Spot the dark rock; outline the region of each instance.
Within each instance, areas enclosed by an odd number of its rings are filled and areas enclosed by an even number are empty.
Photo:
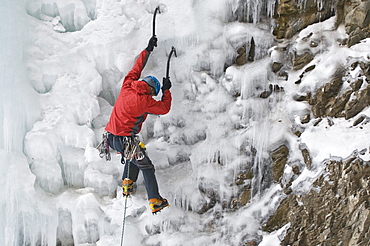
[[[348,48],[358,43],[362,40],[370,36],[370,28],[363,28],[365,29],[356,28],[355,30],[351,32],[349,37],[347,41]]]
[[[250,47],[248,55],[248,60],[249,62],[253,62],[255,57],[255,44],[253,36],[250,43]]]
[[[242,246],[256,246],[259,244],[255,241],[250,241],[248,242],[241,245]]]
[[[367,88],[357,92],[354,92],[355,96],[356,97],[352,100],[347,102],[347,104],[345,106],[345,118],[348,119],[353,117],[359,113],[366,107],[370,105],[370,85],[368,85]]]
[[[345,106],[349,99],[352,93],[352,91],[348,91],[343,94],[343,95],[339,97],[333,98],[327,103],[326,110],[326,115],[334,117],[343,117],[344,115],[343,111],[344,113]]]
[[[293,165],[292,170],[295,175],[299,175],[301,173],[299,169],[299,166],[294,166]]]
[[[313,60],[314,56],[310,51],[307,51],[301,55],[297,55],[295,52],[292,62],[293,62],[293,69],[295,70],[299,70],[303,68],[305,66],[310,62]]]
[[[354,121],[353,126],[357,126],[358,125],[366,119],[366,116],[363,115],[359,117]]]
[[[357,156],[353,156],[344,161],[330,160],[326,163],[326,169],[327,173],[322,174],[313,184],[315,188],[307,194],[300,196],[292,194],[282,201],[277,209],[275,214],[271,216],[262,229],[269,232],[275,231],[290,222],[290,227],[280,245],[367,245],[370,240],[370,191],[370,166]]]
[[[312,111],[315,118],[325,116],[327,115],[327,111],[332,107],[335,101],[335,95],[336,97],[341,88],[343,83],[342,81],[342,77],[335,77],[332,81],[326,84],[317,90],[315,94],[311,100],[310,99],[310,104],[313,104]]]
[[[341,42],[346,41],[349,47],[370,36],[370,2],[358,0],[348,1],[340,0],[336,1],[330,0],[321,2],[322,4],[320,9],[316,1],[308,0],[300,3],[294,0],[287,1],[278,1],[276,4],[276,8],[274,17],[277,24],[272,33],[279,39],[286,38],[291,38],[298,32],[311,24],[323,21],[335,15],[336,12],[336,27],[343,23],[349,36],[348,39]],[[309,46],[314,48],[318,46],[318,42],[314,41],[311,41]],[[303,41],[308,41],[312,34],[303,38]],[[335,6],[337,11],[334,11]]]
[[[276,73],[283,67],[283,64],[279,62],[273,62],[272,66],[272,70],[275,74]]]
[[[298,131],[294,131],[294,134],[298,137],[300,137],[302,134],[302,132]]]
[[[240,206],[242,206],[246,205],[249,201],[251,197],[251,191],[250,189],[246,189],[240,194],[238,204],[239,202]]]
[[[290,222],[290,227],[280,245],[361,245],[365,246],[370,240],[369,228],[370,226],[370,194],[369,190],[370,184],[370,165],[358,157],[354,156],[343,161],[337,161],[331,160],[326,163],[326,169],[328,174],[325,173],[314,182],[315,189],[305,195],[299,196],[292,194],[282,201],[276,211],[262,227],[264,231],[271,232],[275,231]],[[330,237],[330,244],[327,243]]]
[[[291,199],[284,199],[280,204],[277,210],[274,215],[271,216],[267,222],[262,227],[262,231],[272,232],[280,228],[289,222],[289,220],[288,216],[290,212],[291,203]]]
[[[316,65],[312,65],[308,67],[304,70],[304,74],[309,72],[315,69]]]
[[[310,47],[314,48],[318,46],[319,44],[319,43],[315,41],[311,41],[310,43]]]
[[[322,118],[317,119],[314,123],[313,126],[317,126],[322,120]]]
[[[311,169],[312,164],[312,160],[310,156],[309,150],[306,148],[305,148],[300,151],[302,151],[302,155],[305,163],[308,169]]]
[[[284,71],[279,71],[277,75],[278,75],[279,79],[283,79],[283,80],[287,81],[289,76],[288,72]]]
[[[355,81],[350,84],[350,88],[351,87],[353,91],[357,91],[360,90],[361,87],[363,83],[363,80],[361,79],[359,79]]]
[[[239,65],[243,65],[247,63],[246,46],[247,45],[244,45],[237,50],[238,55],[236,59],[236,64]]]
[[[244,181],[250,179],[254,178],[253,177],[253,172],[251,171],[246,171],[248,172],[243,172],[237,175],[236,181],[234,182],[238,185],[240,185],[244,184]]]
[[[269,97],[272,93],[272,91],[265,91],[260,94],[260,98],[264,98],[265,99]]]
[[[303,115],[300,120],[302,124],[305,124],[309,122],[311,118],[309,113],[304,115]]]
[[[279,181],[283,173],[285,165],[287,162],[289,153],[289,149],[284,145],[281,146],[272,152],[271,156],[273,161],[272,167],[273,179],[275,181]]]
[[[349,36],[347,44],[350,47],[355,44],[360,43],[358,42],[370,36],[370,1],[350,1],[345,3],[344,10],[344,17],[343,19],[346,31]]]
[[[308,1],[300,2],[296,0],[291,0],[287,1],[277,1],[276,6],[274,17],[277,24],[272,33],[279,39],[286,38],[292,38],[295,34],[309,25],[320,21],[324,21],[335,14],[332,7],[336,4],[336,1],[328,0],[330,1],[322,1],[323,5],[319,10],[319,5],[314,1]]]
[[[292,193],[292,188],[290,187],[284,189],[284,194],[288,195]],[[291,185],[290,183],[289,185]]]

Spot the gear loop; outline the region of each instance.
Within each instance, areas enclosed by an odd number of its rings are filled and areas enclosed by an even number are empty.
[[[125,146],[123,155],[126,160],[130,160],[130,161],[135,158],[136,160],[140,160],[144,159],[145,156],[141,150],[139,137],[135,135],[136,136],[124,137]]]

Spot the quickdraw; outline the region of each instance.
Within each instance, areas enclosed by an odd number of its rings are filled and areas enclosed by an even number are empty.
[[[141,150],[143,143],[142,144],[137,136],[132,136],[134,137],[124,137],[125,147],[123,155],[126,160],[133,160],[134,158],[137,160],[142,160],[145,156]]]
[[[105,157],[106,161],[110,161],[111,159],[111,157],[109,147],[108,136],[108,132],[104,132],[102,135],[102,142],[96,147],[99,151],[99,157],[101,158]]]

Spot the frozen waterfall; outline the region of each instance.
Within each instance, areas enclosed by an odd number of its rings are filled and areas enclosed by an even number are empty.
[[[277,53],[271,29],[275,1],[271,0],[186,0],[179,3],[169,0],[30,0],[19,1],[3,0],[0,6],[1,101],[0,118],[1,187],[6,195],[1,197],[1,217],[0,244],[8,246],[19,245],[35,246],[42,245],[120,245],[124,201],[120,186],[123,167],[120,163],[120,155],[112,152],[112,161],[107,162],[99,157],[96,149],[125,76],[151,36],[152,18],[155,7],[160,5],[162,13],[157,16],[157,30],[158,44],[147,63],[142,75],[164,76],[167,58],[171,46],[176,46],[178,57],[171,59],[171,72],[173,103],[170,113],[162,116],[149,115],[140,135],[155,166],[160,192],[172,205],[157,216],[151,216],[141,175],[137,183],[137,189],[128,202],[124,242],[133,245],[237,245],[254,240],[259,242],[268,235],[261,231],[261,225],[274,210],[284,195],[282,187],[272,181],[270,152],[287,141],[293,150],[298,150],[300,143],[291,130],[308,106],[302,102],[293,101],[291,96],[315,87],[319,76],[331,77],[329,73],[309,74],[304,88],[294,85],[294,81],[281,81],[270,69]],[[316,173],[306,170],[294,187],[310,188],[311,182],[320,170],[318,164],[321,160],[314,159]],[[321,55],[329,57],[323,67],[330,67],[334,51],[339,50],[335,38],[325,40]],[[333,29],[333,21],[330,20],[308,31],[313,32],[318,30],[342,37],[343,33]],[[235,65],[241,48],[250,55],[243,64]],[[317,133],[308,131],[304,136],[308,144],[313,143]],[[314,154],[322,159],[332,154],[316,148]],[[287,88],[284,93],[272,89],[282,84]],[[293,162],[303,162],[301,156],[292,154]],[[284,168],[286,177],[291,177],[291,166]],[[317,67],[326,59],[316,59]],[[293,71],[292,80],[300,75]],[[276,244],[280,232],[274,235]],[[305,46],[298,42],[296,49]]]
[[[122,206],[119,185],[122,168],[116,156],[110,164],[98,159],[94,147],[98,142],[124,75],[149,36],[151,12],[156,3],[108,1],[22,1],[16,3],[6,0],[1,6],[1,56],[7,58],[1,60],[2,105],[0,117],[2,123],[1,140],[1,181],[7,195],[1,198],[1,245],[69,245],[88,244],[112,245],[118,243]],[[210,214],[213,203],[228,202],[237,192],[236,187],[226,188],[240,170],[253,169],[252,193],[260,195],[269,128],[267,119],[268,105],[257,95],[268,87],[268,79],[265,70],[269,61],[263,58],[272,44],[272,38],[268,33],[268,26],[260,28],[251,24],[226,23],[238,12],[245,11],[253,23],[258,23],[262,14],[272,16],[273,1],[234,1],[228,6],[221,0],[211,5],[207,2],[184,2],[183,10],[167,0],[160,4],[164,13],[158,19],[159,49],[153,54],[146,70],[156,74],[163,74],[168,47],[175,44],[180,55],[172,64],[175,100],[172,112],[167,116],[149,118],[141,137],[148,142],[148,149],[156,165],[162,191],[173,204],[173,210],[160,229],[169,233],[181,232],[187,223],[195,223],[196,230],[205,230],[199,220],[189,217],[192,210]],[[235,57],[235,49],[246,43],[250,45],[252,37],[256,43],[255,58],[261,60],[255,65],[235,71],[229,69],[224,73],[224,64],[230,64]],[[128,219],[129,232],[141,224],[133,219],[145,211],[145,197],[139,187],[138,198],[134,198]],[[149,236],[141,236],[139,241],[149,246],[158,218],[143,224]],[[240,99],[232,105],[232,94],[237,90],[241,95]],[[255,70],[254,74],[244,75],[244,69]],[[212,191],[215,197],[204,195]],[[184,235],[192,231],[186,230]]]

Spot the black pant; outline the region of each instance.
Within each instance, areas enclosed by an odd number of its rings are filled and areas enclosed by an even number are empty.
[[[124,150],[126,143],[125,138],[127,137],[121,136],[117,136],[110,133],[109,132],[108,137],[109,146],[115,150],[121,153],[122,156],[121,163],[125,165],[123,174],[122,179],[128,178],[136,182],[139,174],[139,170],[141,170],[143,174],[145,185],[148,197],[148,199],[155,198],[162,198],[159,194],[158,186],[155,174],[155,169],[150,159],[147,155],[144,149],[140,149],[144,155],[144,159],[140,160],[133,159],[132,161],[127,160],[125,161],[123,156]]]

